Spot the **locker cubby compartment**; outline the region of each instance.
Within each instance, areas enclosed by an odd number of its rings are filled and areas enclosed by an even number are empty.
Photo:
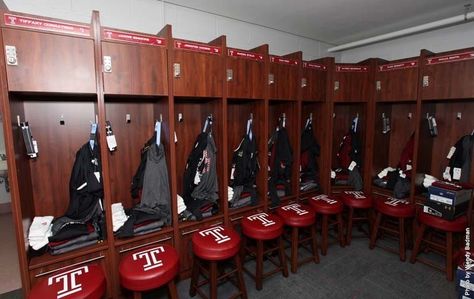
[[[361,177],[363,178],[366,171],[367,161],[365,161],[366,151],[367,119],[367,103],[335,103],[333,110],[333,115],[331,115],[332,129],[330,140],[331,144],[331,169],[334,170],[342,167],[339,162],[337,155],[344,136],[350,132],[353,119],[358,116],[357,134],[360,146],[360,160],[363,162],[359,169]],[[339,192],[345,190],[352,190],[353,188],[349,185],[341,182],[347,179],[347,175],[343,176],[338,176],[338,184],[334,178],[331,179],[331,192]],[[365,187],[367,183],[364,179],[363,183]],[[346,172],[347,168],[342,170]]]
[[[89,142],[91,130],[91,122],[95,122],[97,115],[97,104],[95,96],[72,96],[45,94],[28,95],[21,93],[10,93],[10,111],[13,148],[17,173],[16,182],[12,178],[10,184],[18,184],[18,199],[15,194],[12,199],[18,202],[20,209],[16,211],[22,219],[32,221],[35,216],[46,216],[61,217],[66,213],[70,202],[70,179],[77,152],[81,147]],[[59,260],[64,260],[71,256],[76,256],[89,251],[104,247],[104,241],[99,243],[65,253],[52,256],[49,252],[42,254],[27,252],[27,257],[30,269],[36,265],[46,265],[54,263]],[[27,155],[25,143],[22,135],[22,131],[17,122],[18,118],[22,122],[28,122],[33,137],[37,142],[39,151],[36,158],[31,158]],[[96,139],[100,146],[105,146],[99,143],[99,135]]]
[[[301,111],[302,111],[300,123],[301,133],[299,138],[301,139],[307,122],[310,117],[312,118],[313,135],[316,141],[319,145],[319,156],[315,156],[316,166],[316,173],[313,180],[318,184],[318,188],[312,188],[308,190],[303,190],[299,185],[299,198],[302,199],[308,198],[325,191],[326,182],[329,178],[329,170],[330,166],[324,158],[326,156],[325,149],[327,148],[324,143],[327,143],[326,123],[327,117],[326,106],[324,102],[303,101]],[[298,182],[302,182],[301,173],[301,160],[298,163],[298,170],[299,178]],[[302,151],[303,144],[302,139],[300,142],[301,146],[300,151]],[[302,159],[302,153],[300,153],[300,159]]]
[[[450,100],[440,101],[423,101],[421,107],[419,141],[417,153],[416,174],[426,174],[431,175],[439,179],[443,179],[443,174],[447,166],[449,166],[449,161],[447,157],[451,149],[461,137],[472,134],[474,130],[474,120],[472,116],[474,112],[474,102],[467,100]],[[436,120],[438,135],[434,137],[431,136],[428,123],[427,116],[434,116]],[[471,162],[471,169],[468,182],[472,184],[474,181],[474,169]],[[427,190],[417,185],[415,194],[419,196]]]
[[[143,33],[119,30],[110,28],[102,28],[102,40],[101,44],[102,54],[102,62],[104,69],[102,73],[104,84],[104,93],[114,95],[149,95],[156,96],[168,94],[168,77],[167,62],[168,56],[166,36],[171,27],[167,26],[156,36],[143,34]],[[133,42],[140,39],[141,43]],[[149,44],[141,44],[145,42]]]
[[[266,131],[265,104],[264,100],[234,99],[236,100],[228,100],[227,105],[227,132],[226,136],[228,173],[226,174],[230,181],[232,174],[232,159],[235,151],[239,146],[243,138],[247,133],[247,123],[249,118],[252,117],[252,138],[255,140],[260,168],[257,173],[255,182],[256,186],[255,190],[257,194],[255,205],[232,208],[229,205],[229,213],[234,214],[239,212],[246,208],[255,209],[264,205],[267,191],[266,166],[267,153],[265,129]]]
[[[87,94],[96,93],[96,83],[94,49],[94,41],[92,35],[92,26],[88,24],[67,21],[67,26],[75,30],[83,29],[83,34],[72,33],[68,34],[58,29],[58,34],[51,34],[51,27],[47,28],[46,25],[52,22],[64,23],[59,20],[14,13],[16,22],[20,24],[20,18],[25,18],[31,22],[32,19],[43,25],[33,28],[23,25],[6,23],[7,15],[2,20],[2,26],[3,42],[5,46],[13,46],[16,50],[16,64],[6,65],[8,87],[10,91],[27,92],[53,92]]]
[[[224,65],[224,54],[222,53],[225,47],[225,36],[222,36],[208,43],[204,43],[177,39],[172,39],[174,50],[172,63],[168,66],[172,69],[171,73],[173,82],[173,93],[175,97],[220,97],[223,95]]]
[[[422,51],[422,85],[421,100],[439,100],[474,99],[474,86],[471,79],[474,78],[474,47],[464,49],[440,53],[432,53],[426,50]]]
[[[226,80],[227,96],[228,98],[249,99],[263,99],[265,96],[265,92],[267,84],[266,67],[268,59],[268,45],[262,45],[262,46],[249,50],[244,50],[232,48],[227,48],[226,67]]]
[[[175,137],[176,163],[176,182],[178,195],[183,197],[184,187],[184,174],[188,158],[194,146],[198,136],[203,130],[206,119],[211,115],[213,119],[212,130],[212,136],[217,149],[216,158],[218,189],[218,212],[210,217],[199,220],[196,222],[207,222],[223,215],[224,211],[224,204],[227,204],[227,187],[224,183],[224,165],[224,141],[225,143],[223,128],[223,103],[222,99],[205,98],[178,98],[174,98]],[[180,226],[189,223],[195,223],[196,221],[190,220],[180,221]]]
[[[296,200],[298,194],[299,184],[299,156],[298,149],[299,151],[300,125],[298,118],[298,103],[294,101],[270,100],[268,107],[268,121],[267,128],[269,141],[280,122],[280,118],[285,117],[285,127],[287,131],[292,152],[292,162],[290,176],[290,180],[288,184],[288,193],[285,189],[285,196],[279,196],[281,206],[291,201]],[[268,186],[267,198],[268,206],[274,207],[269,193],[270,191],[270,186]],[[267,155],[267,165],[271,165],[271,156]],[[268,142],[266,152],[267,154],[270,149]],[[268,179],[270,182],[270,172],[268,172]]]
[[[307,101],[313,101],[322,102],[326,101],[326,95],[328,76],[328,70],[331,65],[334,59],[332,58],[325,58],[309,61],[303,61],[302,66],[301,91],[302,89],[302,100]]]
[[[176,199],[171,196],[171,175],[170,144],[173,140],[174,136],[170,136],[169,124],[170,124],[168,97],[145,97],[105,96],[105,110],[106,120],[110,122],[115,138],[117,145],[116,149],[112,151],[107,150],[108,154],[110,186],[111,194],[110,193],[111,204],[117,203],[121,203],[125,210],[132,208],[141,202],[140,193],[137,198],[132,198],[131,189],[133,178],[141,162],[141,152],[148,140],[154,137],[156,121],[161,121],[160,142],[163,145],[168,175],[168,184],[170,192],[169,196],[170,200],[169,203],[170,219],[173,219],[172,201]],[[142,235],[121,239],[116,237],[118,242],[130,242],[144,238]],[[156,235],[164,233],[171,229],[171,223],[162,227],[160,231],[149,232],[151,234]]]
[[[362,63],[358,64],[336,64],[334,67],[334,102],[367,102],[370,96],[371,83],[369,81],[370,69],[369,65]]]
[[[374,180],[378,178],[378,174],[387,167],[398,168],[403,151],[414,134],[416,129],[416,102],[404,102],[376,103],[375,113],[374,134],[374,150],[372,154],[371,184],[373,192],[392,196],[393,190],[375,184]],[[413,167],[413,158],[412,156],[410,165]],[[387,124],[389,124],[390,129],[387,131]],[[384,128],[384,118],[386,119]]]
[[[418,57],[397,60],[390,61],[380,60],[377,62],[375,75],[376,85],[376,89],[375,98],[377,102],[387,102],[416,101],[419,81],[418,80]]]
[[[287,55],[281,56],[270,55],[270,62],[268,78],[269,94],[269,99],[282,100],[295,100],[297,99],[300,87],[300,70],[302,62],[302,52],[295,52]]]

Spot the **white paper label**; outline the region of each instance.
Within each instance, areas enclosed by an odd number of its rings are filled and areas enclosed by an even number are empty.
[[[399,176],[402,178],[406,178],[406,174],[402,171],[399,171]]]
[[[116,140],[114,135],[111,135],[106,137],[107,143],[109,150],[110,151],[114,151],[116,149],[117,145]]]
[[[355,161],[352,161],[348,168],[349,171],[352,171],[357,164]]]
[[[456,149],[453,145],[453,148],[452,146],[447,156],[447,159],[451,159],[456,150]]]
[[[100,182],[100,172],[94,172],[94,174],[98,182]]]
[[[388,173],[388,169],[385,169],[381,171],[378,175],[379,178],[381,179],[387,175]]]
[[[331,179],[335,179],[336,177],[336,172],[331,170],[331,173],[330,171],[331,174],[330,173],[331,178]]]
[[[461,178],[461,168],[453,168],[453,179],[456,180],[460,180]]]
[[[412,170],[412,165],[408,164],[406,166],[406,171],[408,171]]]
[[[196,185],[200,183],[200,179],[199,172],[196,172],[194,179],[194,184]]]
[[[443,174],[443,179],[449,181],[453,180],[452,179],[450,173],[450,168],[449,166],[447,167],[446,168]]]

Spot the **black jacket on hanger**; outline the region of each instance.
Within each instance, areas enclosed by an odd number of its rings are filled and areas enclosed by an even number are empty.
[[[450,172],[451,178],[455,179],[454,178],[454,169],[458,167],[461,171],[460,179],[457,181],[464,182],[468,182],[470,177],[472,160],[472,154],[474,146],[474,135],[465,135],[458,140],[454,146],[456,149],[449,162]]]
[[[315,137],[314,136],[312,125],[310,122],[305,128],[302,133],[301,140],[301,164],[301,181],[303,182],[306,180],[316,180],[319,171],[316,159],[320,154],[320,146]]]
[[[288,134],[286,128],[281,127],[277,130],[272,137],[269,147],[269,154],[270,158],[269,165],[270,169],[269,178],[269,191],[272,202],[272,206],[277,206],[280,202],[276,188],[277,184],[284,184],[285,188],[285,194],[290,196],[290,188],[289,184],[291,177],[291,169],[293,161],[292,150]]]

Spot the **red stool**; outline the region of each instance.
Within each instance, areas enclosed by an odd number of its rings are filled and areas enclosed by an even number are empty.
[[[371,234],[371,237],[369,247],[371,249],[375,248],[378,233],[380,229],[399,237],[399,248],[398,253],[401,261],[406,261],[406,244],[405,246],[406,238],[405,229],[406,219],[414,218],[416,210],[415,205],[403,199],[397,199],[390,197],[381,198],[375,198],[376,221]],[[381,221],[383,216],[394,218],[398,220],[398,230],[389,226],[381,225]],[[389,251],[394,252],[391,248],[385,247],[380,247]]]
[[[155,289],[167,284],[170,296],[173,299],[178,298],[174,279],[178,272],[179,268],[179,259],[176,250],[171,246],[163,244],[142,248],[138,251],[125,255],[120,262],[119,269],[120,282],[123,287],[134,292],[134,298],[141,298],[141,292]]]
[[[310,198],[309,203],[315,212],[317,217],[318,213],[322,215],[322,224],[321,233],[322,237],[321,252],[322,255],[326,255],[327,251],[328,243],[328,234],[329,226],[337,225],[338,236],[339,242],[341,247],[344,247],[344,241],[343,222],[342,217],[343,207],[344,207],[342,202],[334,198],[328,196],[328,195],[323,194]],[[329,222],[331,216],[335,216],[336,219],[330,223]]]
[[[372,228],[372,212],[373,202],[371,197],[365,194],[361,191],[344,191],[341,195],[342,200],[344,205],[348,207],[349,211],[347,222],[347,227],[346,244],[349,245],[351,244],[352,236],[352,232],[353,222],[358,221],[356,222],[367,221],[369,224],[369,232],[366,234],[370,236],[370,232]],[[354,217],[354,213],[357,211],[366,211],[366,217]]]
[[[62,271],[51,276],[46,279],[40,281],[32,288],[28,297],[30,299],[60,298],[71,299],[98,299],[104,296],[106,289],[106,280],[101,267],[95,263],[91,265],[85,265]]]
[[[455,251],[453,238],[455,234],[463,234],[468,226],[468,221],[466,216],[462,216],[451,221],[440,218],[420,211],[418,218],[419,226],[417,232],[415,244],[410,260],[411,263],[415,263],[417,260],[423,263],[445,272],[449,281],[453,281],[453,275],[454,269],[453,265],[455,260]],[[416,257],[419,253],[421,245],[424,242],[430,247],[446,256],[446,263],[444,269],[438,265],[426,260]],[[446,240],[445,244],[433,241],[429,239],[424,239],[425,229],[433,229],[441,232],[446,235]]]
[[[220,226],[215,226],[195,232],[192,237],[194,257],[190,289],[190,296],[194,297],[197,293],[206,299],[206,295],[198,288],[206,284],[210,283],[210,299],[217,299],[217,292],[218,280],[226,278],[228,279],[230,275],[235,274],[238,282],[239,291],[234,297],[240,296],[247,299],[247,295],[242,273],[242,266],[239,253],[240,247],[240,236],[231,228]],[[217,268],[218,262],[233,258],[235,265],[235,269],[223,274],[219,277],[217,277],[218,272]],[[201,282],[198,281],[201,270],[208,273],[209,278]],[[201,264],[204,260],[209,263],[209,270],[204,269]]]
[[[287,226],[291,228],[291,260],[291,272],[296,273],[298,265],[312,261],[319,264],[319,256],[317,246],[315,223],[315,212],[308,206],[303,205],[295,203],[277,208],[277,214],[281,217],[285,224]],[[298,248],[300,244],[306,249],[311,252],[312,256],[308,258],[298,261]],[[309,229],[309,237],[300,238],[300,232],[304,229]],[[310,241],[312,249],[310,251],[304,244]]]
[[[254,274],[244,268],[256,281],[256,289],[261,291],[263,279],[269,276],[281,271],[284,277],[288,277],[288,272],[284,250],[282,234],[283,234],[283,221],[278,216],[265,213],[259,213],[243,218],[241,223],[243,238],[243,256],[248,252],[256,257],[256,270]],[[263,273],[263,261],[264,255],[274,253],[273,252],[278,251],[279,259],[279,263],[277,263],[268,255],[268,260],[274,264],[276,268],[266,273]],[[256,241],[256,249],[247,246],[247,237]],[[274,240],[276,241],[276,245],[266,249],[264,248],[266,244]]]

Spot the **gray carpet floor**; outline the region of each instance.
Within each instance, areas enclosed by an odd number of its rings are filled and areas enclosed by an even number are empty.
[[[447,281],[444,274],[420,263],[400,262],[398,256],[378,248],[368,250],[368,242],[367,238],[353,239],[351,246],[342,248],[335,244],[330,246],[326,256],[322,256],[319,264],[309,263],[301,266],[296,274],[290,272],[289,277],[285,278],[278,273],[264,281],[262,291],[257,291],[253,280],[246,273],[244,276],[249,298],[275,299],[282,298],[296,298],[300,299],[311,298],[379,298],[388,299],[393,298],[414,299],[424,298],[435,299],[456,298],[455,283]],[[218,287],[218,298],[229,298],[233,293],[235,289],[231,283],[226,283]],[[189,280],[185,280],[178,283],[178,292],[181,299],[188,298]],[[166,287],[156,292],[147,294],[142,298],[167,298]],[[14,291],[0,296],[1,299],[8,299],[21,298],[20,291]],[[247,268],[252,269],[253,261],[246,263]]]

